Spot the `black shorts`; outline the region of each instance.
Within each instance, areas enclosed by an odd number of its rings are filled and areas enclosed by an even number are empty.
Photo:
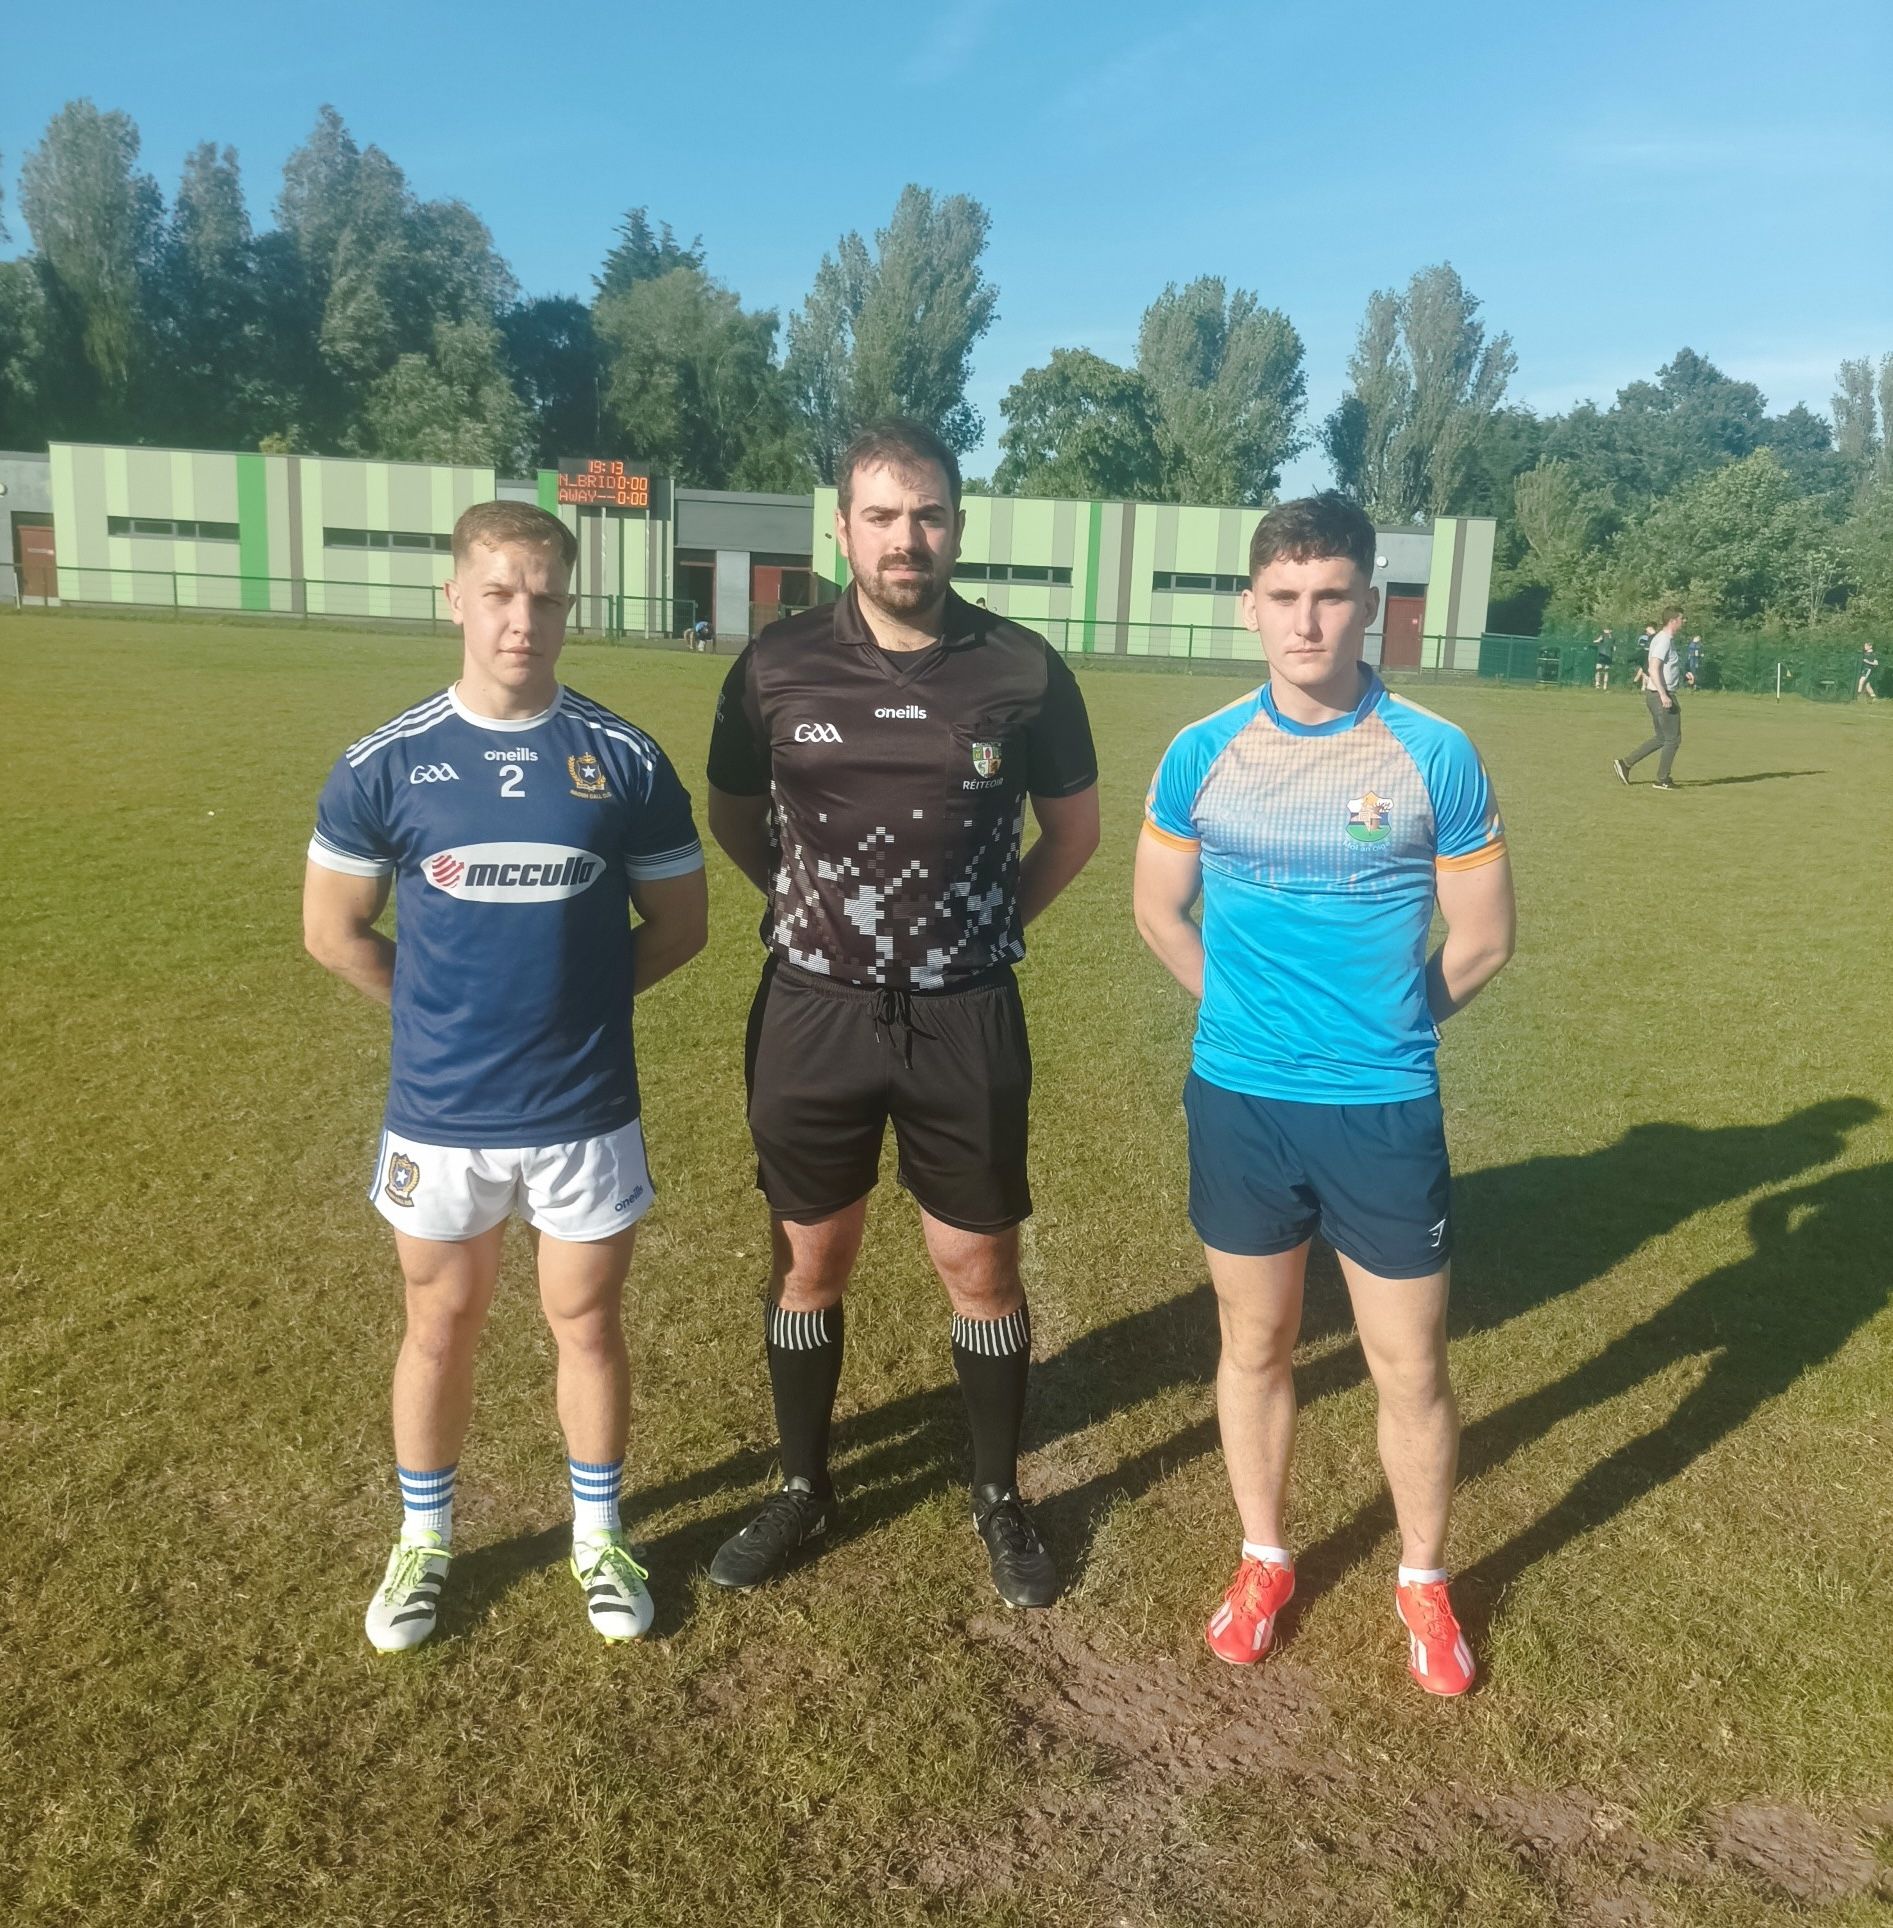
[[[1026,1169],[1031,1062],[1021,999],[1010,966],[989,974],[972,988],[943,992],[897,992],[831,982],[770,957],[752,1007],[745,1055],[749,1121],[758,1156],[758,1183],[775,1215],[795,1219],[817,1218],[863,1198],[875,1185],[886,1123],[895,1126],[899,1179],[931,1216],[966,1231],[1001,1232],[1032,1212]]]

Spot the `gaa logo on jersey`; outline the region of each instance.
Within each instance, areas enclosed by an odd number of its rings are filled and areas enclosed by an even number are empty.
[[[1002,749],[1000,744],[992,741],[975,741],[971,746],[972,764],[978,776],[987,779],[998,776],[1002,767]]]
[[[571,794],[583,798],[604,798],[607,794],[607,778],[602,765],[596,755],[588,751],[569,756],[567,762],[573,786]]]
[[[1370,789],[1348,804],[1349,818],[1345,833],[1357,843],[1373,844],[1383,842],[1391,835],[1388,803]]]
[[[423,860],[420,870],[430,885],[462,901],[517,903],[553,901],[575,897],[591,886],[606,869],[604,860],[590,852],[564,845],[515,842],[496,842],[445,849]]]

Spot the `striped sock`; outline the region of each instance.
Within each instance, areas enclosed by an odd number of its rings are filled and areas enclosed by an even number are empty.
[[[453,1504],[457,1466],[451,1465],[443,1469],[419,1472],[398,1466],[397,1471],[403,1506],[402,1538],[411,1540],[424,1532],[437,1533],[443,1543],[451,1543]]]
[[[773,1304],[765,1307],[765,1347],[778,1431],[783,1479],[805,1479],[816,1494],[827,1495],[831,1490],[828,1466],[830,1424],[843,1360],[844,1313],[840,1303],[824,1309],[797,1313]]]
[[[574,1508],[574,1541],[621,1530],[620,1493],[624,1462],[622,1458],[609,1463],[589,1463],[567,1457]]]
[[[974,1486],[1016,1488],[1016,1463],[1029,1374],[1031,1337],[1029,1313],[1024,1303],[1014,1312],[994,1320],[978,1320],[955,1314],[952,1324],[952,1355],[967,1409],[974,1452]]]

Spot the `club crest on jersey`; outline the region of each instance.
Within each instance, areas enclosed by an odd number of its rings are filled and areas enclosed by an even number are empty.
[[[571,794],[582,798],[603,799],[608,793],[606,773],[598,758],[592,752],[582,752],[566,758],[573,786]]]
[[[1383,842],[1392,834],[1388,819],[1390,805],[1371,789],[1348,803],[1349,819],[1345,832],[1355,842],[1371,844]]]
[[[420,1175],[418,1164],[405,1154],[397,1151],[390,1154],[383,1193],[389,1201],[399,1206],[410,1207],[414,1204],[413,1195]]]
[[[466,901],[518,903],[555,901],[577,896],[598,880],[607,867],[603,859],[590,852],[564,845],[515,842],[496,842],[452,848],[435,853],[422,861],[421,870],[428,883],[448,895]]]
[[[1002,767],[1002,749],[999,743],[988,741],[976,741],[971,745],[972,765],[979,777],[989,779],[999,775]]]

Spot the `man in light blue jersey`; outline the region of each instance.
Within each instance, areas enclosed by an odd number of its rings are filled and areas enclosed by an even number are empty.
[[[556,681],[577,543],[556,517],[528,504],[490,501],[459,517],[445,598],[465,644],[460,680],[349,746],[322,791],[304,886],[305,945],[323,966],[392,1009],[391,1085],[370,1198],[392,1225],[406,1286],[407,1329],[393,1376],[393,1432],[404,1512],[402,1531],[365,1618],[369,1641],[381,1651],[408,1650],[431,1635],[450,1556],[455,1472],[471,1409],[475,1350],[496,1285],[506,1220],[516,1209],[535,1234],[541,1302],[558,1347],[557,1397],[574,1499],[573,1571],[585,1589],[590,1624],[609,1641],[636,1638],[650,1627],[653,1604],[618,1515],[630,1387],[620,1305],[637,1223],[651,1202],[632,1045],[631,1000],[700,951],[708,933],[703,859],[684,788],[650,736]],[[400,944],[375,929],[393,888]]]
[[[1435,1064],[1438,1025],[1464,1007],[1512,954],[1515,911],[1504,836],[1490,784],[1469,739],[1452,724],[1388,691],[1361,655],[1379,597],[1371,585],[1376,532],[1358,508],[1332,493],[1283,505],[1262,518],[1253,538],[1243,619],[1259,635],[1271,674],[1266,685],[1178,735],[1157,768],[1137,856],[1134,911],[1146,943],[1200,1004],[1185,1104],[1190,1143],[1190,1207],[1218,1296],[1223,1343],[1216,1387],[1223,1448],[1243,1531],[1242,1563],[1205,1632],[1213,1652],[1237,1665],[1262,1659],[1295,1583],[1284,1520],[1296,1412],[1292,1373],[1309,1242],[1317,1229],[1339,1256],[1379,1404],[1378,1439],[1402,1540],[1394,1605],[1407,1630],[1412,1677],[1432,1694],[1464,1693],[1476,1668],[1449,1601],[1446,1540],[1459,1437],[1444,1336],[1452,1240],[1450,1178]],[[1436,903],[1450,930],[1430,961],[1425,946]]]

